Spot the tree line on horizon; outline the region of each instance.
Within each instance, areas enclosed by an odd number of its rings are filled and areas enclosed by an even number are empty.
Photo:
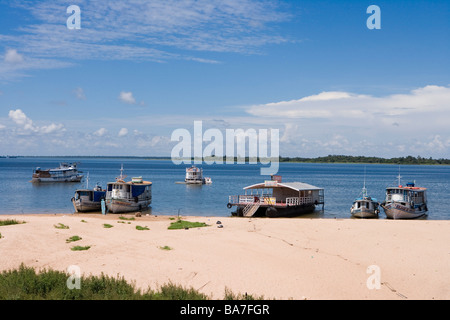
[[[446,159],[442,158],[438,159],[433,159],[432,157],[426,158],[419,156],[415,157],[411,156],[401,157],[388,158],[360,156],[332,155],[328,155],[328,156],[312,158],[294,157],[280,157],[280,162],[298,162],[331,163],[362,163],[385,164],[393,164],[416,165],[450,165],[450,159]]]

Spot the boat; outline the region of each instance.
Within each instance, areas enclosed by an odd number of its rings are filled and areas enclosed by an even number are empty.
[[[80,173],[77,168],[77,163],[60,163],[60,166],[57,168],[43,170],[38,166],[33,172],[31,183],[53,182],[80,182],[83,177]]]
[[[365,184],[365,174],[364,176],[364,182],[362,190],[360,196],[354,200],[350,210],[352,216],[359,218],[378,218],[379,211],[379,203],[376,198],[369,197]]]
[[[212,182],[211,178],[209,177],[203,177],[203,169],[195,166],[191,166],[190,168],[186,168],[185,184],[197,184],[195,185],[211,184]]]
[[[135,212],[145,210],[147,210],[152,201],[152,194],[151,192],[152,182],[144,181],[142,177],[133,177],[131,181],[125,182],[126,176],[123,175],[123,167],[122,165],[120,176],[116,178],[116,182],[111,182],[107,184],[106,195],[106,207],[108,212],[115,213]]]
[[[267,180],[262,183],[252,185],[242,188],[245,190],[244,195],[233,195],[229,196],[228,208],[236,207],[236,211],[232,212],[232,216],[249,217],[253,217],[264,216],[273,218],[278,217],[290,217],[313,212],[318,204],[322,204],[322,210],[324,203],[324,189],[302,182],[282,182],[282,177],[277,175],[272,175],[271,180]]]
[[[102,189],[98,183],[93,189],[89,189],[89,175],[87,175],[86,180],[86,187],[83,189],[77,189],[73,198],[71,199],[75,209],[75,212],[84,212],[101,211],[101,200],[104,200],[106,197],[106,190]]]
[[[428,210],[427,205],[427,189],[422,187],[416,187],[414,182],[407,183],[404,187],[400,180],[401,178],[399,174],[398,179],[398,187],[390,187],[386,188],[386,193],[385,200],[381,205],[386,214],[387,218],[396,219],[411,219],[420,217],[426,215]]]

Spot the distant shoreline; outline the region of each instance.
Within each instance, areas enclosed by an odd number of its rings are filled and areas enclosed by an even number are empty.
[[[323,157],[310,158],[296,157],[279,157],[279,163],[325,163],[348,164],[385,164],[408,165],[450,165],[450,159],[446,159],[442,158],[438,159],[411,156],[390,158],[359,156],[331,155]],[[172,160],[172,157],[162,156],[79,156],[0,156],[0,158],[50,158],[69,159],[76,158],[99,159],[130,159],[153,160]],[[240,160],[246,163],[250,161],[248,157],[242,158],[235,157],[234,162]],[[203,161],[212,161],[217,160],[220,158],[212,157],[200,159]],[[194,161],[196,158],[187,159],[186,160]],[[223,161],[225,164],[225,157]],[[257,161],[258,159],[251,159]]]

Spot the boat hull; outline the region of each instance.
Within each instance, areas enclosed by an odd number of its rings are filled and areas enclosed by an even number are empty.
[[[43,177],[33,177],[31,181],[33,183],[44,183],[63,182],[81,182],[81,181],[83,177],[81,174],[81,176],[61,177],[47,177],[49,178]]]
[[[151,200],[140,201],[136,202],[134,200],[114,199],[107,199],[106,204],[109,213],[118,213],[135,212],[140,211],[147,210],[151,203]]]
[[[101,202],[85,201],[87,200],[82,201],[78,200],[72,200],[75,208],[76,212],[88,212],[101,211]]]
[[[395,203],[389,203],[383,206],[383,208],[385,211],[387,218],[394,219],[411,219],[418,218],[427,214],[426,206],[421,206],[418,208],[413,208],[402,205],[394,202]]]
[[[352,209],[351,212],[352,216],[358,218],[378,218],[378,210],[368,209],[364,208],[360,208],[358,209]]]
[[[256,217],[267,217],[271,218],[288,217],[294,217],[314,212],[315,208],[315,204],[302,204],[304,205],[279,207],[271,206],[262,206],[251,216]],[[243,217],[243,211],[245,206],[238,206],[235,212],[231,212],[233,216],[238,216]]]

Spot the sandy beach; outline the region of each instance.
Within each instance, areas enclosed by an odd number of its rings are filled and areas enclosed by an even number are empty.
[[[450,221],[417,220],[413,221],[337,219],[282,219],[215,217],[182,217],[183,220],[205,222],[209,227],[175,230],[167,230],[172,220],[167,216],[145,216],[121,223],[118,215],[82,214],[62,215],[1,215],[0,220],[13,219],[27,223],[0,227],[0,271],[17,268],[23,263],[36,269],[49,268],[66,271],[70,265],[77,265],[83,274],[122,276],[140,288],[154,287],[170,282],[197,289],[215,299],[223,299],[226,287],[235,293],[246,293],[270,299],[399,299],[450,299]],[[86,251],[73,251],[69,248],[75,245],[92,247]],[[82,240],[72,243],[66,243],[66,239],[75,235],[81,236]],[[58,229],[53,226],[60,223],[69,226],[69,229]],[[137,230],[136,225],[147,226],[150,230]],[[104,223],[112,224],[113,228],[103,228]],[[221,222],[223,228],[218,228],[217,221]],[[172,250],[162,250],[166,245]]]

